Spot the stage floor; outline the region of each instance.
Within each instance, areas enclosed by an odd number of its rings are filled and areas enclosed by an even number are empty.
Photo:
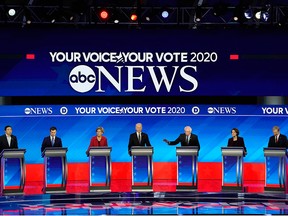
[[[2,215],[43,215],[47,214],[56,215],[146,215],[198,215],[254,215],[288,215],[288,196],[284,194],[230,193],[210,193],[188,192],[154,192],[140,193],[136,192],[122,193],[115,193],[91,193],[69,194],[50,194],[36,195],[14,196],[4,196],[0,197],[0,206]]]

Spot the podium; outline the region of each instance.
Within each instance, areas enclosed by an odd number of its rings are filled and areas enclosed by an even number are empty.
[[[184,147],[176,147],[177,165],[177,180],[176,191],[196,191],[198,186],[198,147],[196,146],[186,146]]]
[[[89,150],[88,154],[89,158],[89,169],[90,173],[89,184],[89,191],[92,192],[111,192],[110,188],[111,182],[111,162],[110,155],[112,148],[110,147],[91,147]]]
[[[67,175],[67,163],[66,154],[68,150],[67,148],[55,147],[46,147],[42,153],[42,157],[44,157],[44,185],[43,192],[46,193],[66,193]]]
[[[265,166],[265,183],[264,192],[269,192],[284,193],[286,192],[287,182],[287,176],[286,178],[287,170],[287,152],[286,148],[274,148],[270,147],[272,148],[264,148]]]
[[[222,191],[233,191],[242,192],[243,190],[243,162],[244,148],[242,147],[223,147],[221,148],[222,152]]]
[[[24,191],[26,172],[25,164],[24,155],[26,151],[25,149],[5,149],[0,153],[1,159],[1,195],[21,195],[25,192]]]
[[[153,147],[142,147],[134,146],[131,148],[132,164],[132,192],[138,191],[139,192],[146,192],[153,191],[152,185],[153,183],[153,166],[152,161],[153,151]]]

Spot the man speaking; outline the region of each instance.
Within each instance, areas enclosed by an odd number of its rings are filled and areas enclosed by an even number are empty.
[[[55,127],[51,127],[50,130],[50,135],[44,138],[42,143],[41,150],[41,154],[45,149],[47,147],[62,147],[62,142],[61,138],[57,137],[56,136],[57,128]]]
[[[141,123],[137,123],[135,127],[136,132],[132,133],[129,138],[128,151],[128,152],[131,157],[131,150],[132,146],[151,146],[149,139],[148,134],[142,132],[142,125]]]
[[[8,125],[4,127],[4,130],[5,134],[0,137],[0,153],[5,149],[18,149],[18,144],[17,137],[13,135],[12,134],[12,127]]]
[[[169,141],[166,139],[162,140],[165,142],[169,145],[176,145],[180,142],[181,142],[181,146],[198,146],[198,150],[200,150],[200,144],[198,138],[198,136],[194,134],[192,134],[192,128],[190,126],[186,126],[184,129],[184,133],[179,135],[179,137],[174,141]]]

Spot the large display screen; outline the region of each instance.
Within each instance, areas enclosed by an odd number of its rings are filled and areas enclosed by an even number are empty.
[[[0,61],[0,96],[99,96],[116,95],[129,96],[133,95],[156,96],[172,95],[187,96],[195,95],[206,96],[216,95],[221,96],[275,96],[288,96],[287,83],[287,57],[288,43],[283,43],[287,38],[287,32],[281,30],[249,29],[205,30],[177,29],[155,30],[143,29],[139,32],[135,29],[65,29],[40,29],[32,28],[2,30],[0,40],[6,42],[1,44]]]
[[[288,134],[288,106],[218,105],[69,105],[25,106],[0,106],[0,127],[3,127],[3,135],[5,125],[12,125],[13,134],[17,136],[19,148],[26,149],[25,159],[27,163],[42,163],[41,152],[41,145],[44,137],[49,135],[49,130],[51,126],[57,127],[57,134],[62,140],[64,147],[68,147],[67,158],[68,162],[88,162],[86,151],[92,137],[96,135],[95,129],[99,126],[104,127],[104,135],[108,140],[108,146],[112,147],[111,158],[112,162],[130,162],[131,158],[128,153],[128,143],[130,134],[135,132],[135,123],[143,123],[143,132],[148,134],[151,144],[154,148],[153,162],[176,162],[176,146],[169,146],[163,140],[164,138],[173,141],[184,131],[184,127],[188,125],[192,127],[192,132],[198,136],[201,147],[199,157],[199,162],[221,162],[221,147],[227,146],[228,140],[231,136],[231,128],[238,128],[247,148],[248,154],[245,158],[245,162],[264,162],[263,148],[267,147],[269,138],[272,134],[272,127],[276,125],[280,127],[280,132],[284,135]]]

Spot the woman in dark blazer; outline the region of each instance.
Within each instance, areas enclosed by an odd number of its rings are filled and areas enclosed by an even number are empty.
[[[237,128],[233,128],[231,131],[232,136],[228,141],[228,145],[226,146],[231,147],[243,147],[244,149],[244,155],[248,154],[247,153],[247,150],[245,146],[244,139],[241,137],[239,137],[239,133],[240,133],[238,129]]]

